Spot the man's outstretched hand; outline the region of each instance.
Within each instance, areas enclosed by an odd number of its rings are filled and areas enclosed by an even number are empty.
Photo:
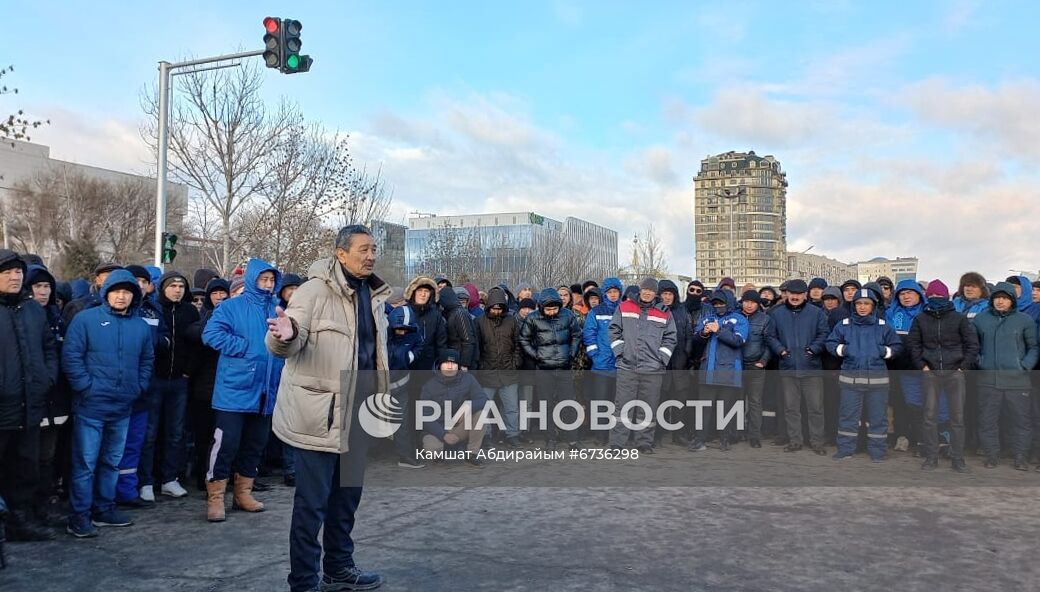
[[[267,320],[268,330],[277,340],[284,342],[292,341],[295,332],[290,317],[287,316],[282,308],[279,305],[275,310],[276,316]]]

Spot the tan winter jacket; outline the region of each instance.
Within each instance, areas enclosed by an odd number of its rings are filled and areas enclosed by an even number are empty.
[[[356,313],[355,291],[349,286],[339,263],[335,258],[316,261],[308,271],[309,280],[299,287],[293,296],[286,312],[297,330],[297,336],[286,344],[267,334],[265,343],[273,355],[286,359],[273,418],[273,431],[281,440],[299,448],[323,452],[342,453],[347,451],[356,380],[352,379],[357,364]],[[378,392],[385,392],[389,381],[387,349],[387,321],[383,305],[391,291],[390,286],[374,275],[370,277],[371,307],[375,321]]]

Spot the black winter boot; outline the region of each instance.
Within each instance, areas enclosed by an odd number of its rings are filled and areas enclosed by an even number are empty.
[[[30,513],[23,510],[11,510],[7,518],[7,539],[11,541],[23,541],[27,542],[36,541],[48,541],[56,538],[56,532],[50,528],[36,524],[31,517]]]

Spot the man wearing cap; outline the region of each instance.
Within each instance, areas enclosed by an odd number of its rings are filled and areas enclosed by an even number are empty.
[[[804,280],[794,279],[787,282],[787,297],[784,305],[775,307],[770,313],[774,322],[772,333],[766,339],[773,354],[779,358],[780,382],[783,401],[786,435],[780,434],[774,444],[781,444],[786,440],[785,452],[796,452],[803,449],[803,437],[801,407],[804,401],[808,415],[809,439],[811,449],[818,455],[826,454],[824,446],[824,421],[822,356],[826,349],[825,343],[828,333],[827,318],[821,308],[808,304],[807,297],[808,287]]]
[[[892,280],[886,276],[881,276],[875,281],[881,287],[881,300],[878,302],[887,308],[893,303],[894,294],[893,293],[894,285]]]
[[[483,442],[484,426],[476,420],[489,399],[472,374],[461,372],[458,353],[448,348],[438,355],[436,374],[422,386],[421,400],[435,403],[439,410],[435,419],[423,422],[422,428],[425,433],[422,440],[424,450],[436,452],[442,451],[445,446],[465,445],[467,450],[466,465],[480,469],[484,464],[476,456]],[[456,418],[469,418],[469,426],[464,420],[454,424],[449,422]]]
[[[732,292],[720,289],[713,292],[709,298],[711,308],[694,329],[694,340],[703,344],[703,350],[698,377],[702,387],[697,394],[701,400],[708,400],[714,405],[722,404],[722,416],[729,415],[740,393],[743,355],[742,351],[748,337],[747,319],[736,309],[736,299]],[[701,425],[694,425],[694,436],[689,446],[690,451],[696,452],[706,450],[707,426],[703,421]],[[720,449],[727,452],[735,438],[736,430],[736,419],[731,419],[720,435]],[[703,409],[710,415],[717,417],[713,407]]]
[[[99,294],[101,289],[110,273],[115,270],[121,269],[121,266],[113,262],[104,262],[95,267],[94,272],[94,279],[88,295],[74,300],[68,303],[63,310],[63,318],[66,326],[70,326],[72,320],[77,314],[83,310],[97,306],[102,305],[102,300]]]
[[[1030,316],[1016,310],[1016,293],[1013,283],[999,282],[990,295],[990,307],[975,317],[973,322],[978,333],[980,346],[978,381],[979,429],[980,450],[986,458],[983,466],[990,468],[997,467],[1000,451],[1000,430],[1002,410],[1006,410],[1006,424],[1012,429],[1005,439],[1011,444],[1015,469],[1028,470],[1027,457],[1031,436],[1030,413],[1030,371],[1037,363],[1040,353],[1038,346],[1036,324]]]
[[[716,290],[724,290],[728,291],[736,296],[736,289],[735,280],[730,277],[725,277],[720,280]]]
[[[590,406],[612,400],[616,387],[616,360],[610,344],[609,326],[620,301],[623,287],[621,281],[615,277],[607,277],[603,284],[603,297],[599,304],[591,309],[585,320],[582,332],[582,340],[592,367],[588,377],[589,381],[587,391]],[[594,435],[600,445],[606,444],[609,436],[607,430]]]
[[[119,464],[124,448],[133,403],[148,391],[154,364],[154,340],[152,328],[135,312],[143,297],[136,279],[127,271],[120,269],[111,272],[99,294],[104,304],[85,310],[74,318],[68,329],[62,353],[62,367],[75,394],[73,402],[74,416],[71,457],[72,461],[69,495],[71,510],[67,531],[75,537],[92,537],[98,535],[97,526],[128,526],[132,524],[130,517],[114,508]]]
[[[13,250],[0,249],[0,328],[0,412],[0,496],[11,506],[7,521],[7,536],[12,540],[46,540],[54,538],[53,530],[36,525],[32,517],[32,505],[39,472],[40,425],[44,412],[46,394],[58,381],[58,350],[57,343],[48,323],[46,310],[34,300],[28,297],[23,285],[27,267]]]
[[[626,300],[619,305],[609,325],[611,348],[616,358],[617,382],[615,417],[619,420],[610,433],[610,448],[621,449],[627,445],[630,433],[638,450],[645,454],[652,454],[656,425],[655,420],[664,373],[677,346],[677,332],[671,312],[656,298],[660,283],[650,276],[640,281],[637,301]],[[651,417],[645,417],[643,407],[634,407],[635,413],[624,407],[636,400],[646,403]],[[629,430],[621,420],[624,413],[628,413],[633,425],[648,425],[638,429]]]
[[[885,319],[878,315],[878,295],[871,290],[862,289],[853,297],[854,315],[842,320],[829,335],[826,342],[827,350],[843,360],[839,380],[841,387],[841,403],[839,412],[838,449],[833,458],[838,461],[854,455],[859,434],[859,426],[865,410],[868,440],[867,449],[873,462],[882,462],[887,454],[887,433],[888,429],[887,410],[889,387],[889,378],[885,361],[901,354],[903,349],[902,341]]]
[[[977,332],[965,315],[956,311],[949,297],[949,291],[944,283],[937,279],[929,283],[926,293],[927,300],[922,313],[915,317],[906,339],[913,367],[923,372],[923,388],[922,455],[925,459],[921,470],[934,470],[938,465],[938,445],[937,420],[941,393],[947,400],[950,418],[950,455],[953,470],[961,473],[968,471],[963,457],[964,439],[965,371],[973,368],[977,359],[979,348]]]
[[[358,422],[359,409],[372,394],[388,392],[390,384],[387,345],[388,328],[383,306],[391,287],[372,272],[377,259],[376,242],[367,226],[352,225],[342,228],[337,235],[333,257],[314,262],[307,274],[310,279],[295,292],[287,310],[278,309],[268,322],[267,347],[274,355],[286,359],[273,419],[274,434],[295,448],[296,484],[290,530],[290,591],[299,592],[322,589],[374,589],[384,581],[381,575],[361,570],[354,561],[354,543],[351,538],[361,497],[367,450],[371,439]]]
[[[810,304],[823,308],[822,299],[824,290],[828,287],[827,280],[817,277],[811,280],[808,285],[809,290],[808,294]]]
[[[766,375],[765,370],[772,356],[766,341],[768,336],[773,333],[773,319],[762,310],[759,293],[750,289],[742,295],[740,304],[742,313],[748,321],[748,337],[743,349],[743,370],[744,393],[747,403],[747,434],[750,446],[754,448],[761,448],[762,399]]]
[[[556,405],[563,401],[575,400],[574,377],[571,365],[581,343],[581,329],[574,314],[562,305],[562,301],[556,289],[546,288],[540,293],[541,299],[538,305],[538,310],[528,315],[519,330],[519,342],[523,351],[534,363],[538,370],[535,374],[535,391],[540,401],[547,402],[550,418]],[[572,450],[578,448],[578,433],[576,429],[570,430],[558,429],[554,422],[548,429],[546,447],[551,450],[555,449],[559,439],[563,437]],[[563,423],[573,424],[575,410],[568,406],[563,409],[562,417]]]

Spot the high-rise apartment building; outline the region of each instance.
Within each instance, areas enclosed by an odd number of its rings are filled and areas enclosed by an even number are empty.
[[[788,261],[786,247],[786,174],[773,156],[757,156],[754,151],[744,153],[732,151],[702,159],[700,171],[694,179],[695,192],[694,211],[697,278],[707,285],[714,285],[723,277],[733,277],[738,286],[747,283],[758,285],[778,285],[788,275]]]

